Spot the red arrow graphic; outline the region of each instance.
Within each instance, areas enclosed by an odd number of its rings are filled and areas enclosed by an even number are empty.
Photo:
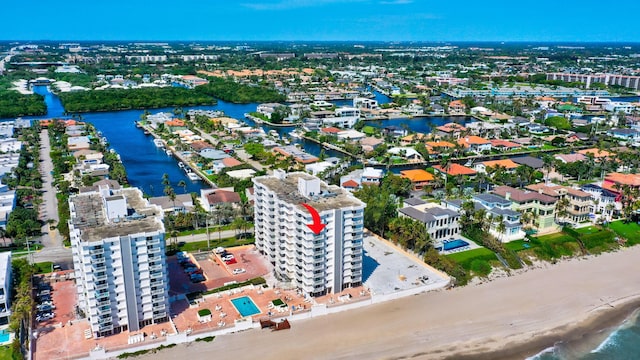
[[[311,230],[314,234],[319,235],[325,227],[327,225],[322,223],[319,214],[316,209],[315,209],[311,206],[305,203],[300,204],[305,207],[310,213],[312,216],[313,223],[311,224],[307,224],[307,225]]]

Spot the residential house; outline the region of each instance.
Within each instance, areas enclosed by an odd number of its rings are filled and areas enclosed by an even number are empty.
[[[620,213],[622,209],[622,205],[620,201],[621,196],[617,193],[606,189],[594,184],[586,184],[581,187],[581,190],[590,194],[593,200],[591,204],[591,214],[602,214],[602,219],[610,221],[615,213]]]
[[[418,162],[423,161],[422,155],[412,148],[408,147],[393,147],[386,152],[392,155],[399,156],[411,162]]]
[[[560,154],[554,155],[554,158],[563,163],[570,163],[580,161],[584,161],[588,158],[584,155],[575,153],[577,154]]]
[[[366,167],[363,169],[357,169],[353,171],[348,174],[341,177],[340,182],[341,187],[346,189],[352,191],[359,188],[363,185],[373,185],[377,186],[380,185],[384,176],[383,170],[370,167]]]
[[[149,200],[150,203],[155,205],[160,206],[165,213],[188,213],[194,209],[193,199],[191,194],[186,193],[184,194],[176,194],[174,201],[168,196],[151,197]]]
[[[465,151],[474,153],[479,154],[485,151],[491,151],[492,147],[491,142],[488,140],[478,136],[470,135],[463,138],[458,139],[458,143],[465,148]]]
[[[399,209],[397,214],[401,217],[408,217],[421,222],[425,224],[425,227],[433,243],[434,247],[442,247],[443,241],[450,239],[455,239],[459,238],[461,231],[459,222],[460,216],[458,212],[445,208],[435,203],[417,202],[419,205],[410,206]]]
[[[528,185],[526,188],[530,190],[554,197],[558,200],[563,199],[568,199],[568,205],[565,210],[568,215],[558,218],[559,221],[577,224],[587,221],[592,208],[592,197],[590,193],[577,189],[566,186],[558,185],[547,185],[542,183]],[[556,208],[556,215],[557,217],[559,212]]]
[[[590,149],[586,149],[578,150],[577,153],[587,156],[590,154],[597,160],[599,161],[603,161],[607,159],[612,157],[614,154],[608,151],[595,148],[588,148]]]
[[[450,163],[445,166],[437,165],[432,166],[435,170],[435,171],[441,174],[445,174],[451,176],[474,176],[478,173],[476,171],[468,167],[455,163]]]
[[[232,190],[234,188],[219,188],[217,189],[202,189],[200,192],[200,200],[202,207],[210,212],[215,212],[220,205],[227,204],[233,206],[238,206],[241,201],[240,195]]]
[[[385,143],[383,139],[381,139],[373,137],[366,137],[364,138],[359,140],[360,146],[361,144],[362,149],[365,153],[373,151],[379,146]]]
[[[9,190],[8,186],[4,184],[0,184],[0,228],[6,229],[7,224],[9,217],[11,213],[15,207],[16,203],[16,194],[15,190]]]
[[[466,132],[466,127],[456,123],[447,123],[447,124],[440,126],[436,128],[437,132],[436,133],[437,136],[446,137],[450,137],[455,139],[459,139],[462,135],[463,132]]]
[[[525,191],[507,186],[499,186],[493,189],[493,193],[513,202],[511,208],[522,213],[529,212],[534,215],[534,223],[539,232],[549,232],[557,230],[555,222],[555,214],[556,198],[533,191]]]
[[[507,172],[511,172],[515,170],[519,165],[510,159],[504,159],[500,160],[495,160],[480,162],[475,165],[475,170],[480,173],[487,173],[500,167],[504,168]]]
[[[456,116],[461,115],[465,115],[466,113],[466,105],[463,104],[461,100],[454,100],[449,103],[448,107],[449,111],[449,115]]]
[[[520,157],[510,158],[515,163],[519,165],[524,165],[536,170],[543,168],[544,164],[544,161],[538,158],[537,158],[530,156],[524,156]]]
[[[506,151],[518,149],[522,147],[520,144],[506,140],[500,139],[492,139],[494,140],[490,140],[492,148],[501,151]]]
[[[407,135],[408,131],[407,129],[397,126],[387,126],[382,129],[382,133],[388,136],[397,137],[403,137]]]
[[[620,194],[623,186],[628,186],[632,188],[640,188],[640,174],[626,174],[614,172],[606,175],[604,180],[601,186],[606,189]]]
[[[222,159],[230,157],[231,156],[221,150],[219,150],[212,148],[203,148],[199,153],[199,155],[205,158],[213,160],[222,160]]]
[[[634,129],[624,128],[615,128],[607,131],[607,135],[617,139],[631,143],[636,143],[640,141],[640,132]]]
[[[413,169],[411,170],[404,170],[400,171],[401,178],[402,177],[410,180],[414,190],[422,190],[426,186],[433,182],[435,179],[434,175],[422,169]]]
[[[280,159],[293,158],[297,162],[303,164],[307,164],[315,162],[320,159],[303,151],[292,145],[283,146],[275,147],[273,151]]]

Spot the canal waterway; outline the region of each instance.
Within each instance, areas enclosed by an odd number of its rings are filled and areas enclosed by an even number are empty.
[[[143,109],[105,112],[83,113],[79,118],[93,124],[107,139],[111,148],[118,152],[127,171],[130,184],[153,196],[163,196],[162,176],[167,172],[172,185],[178,194],[186,191],[177,184],[182,180],[187,184],[186,192],[199,192],[206,184],[202,182],[189,180],[175,158],[169,156],[161,149],[155,147],[152,136],[144,135],[142,130],[136,127],[134,122],[140,119]],[[368,122],[371,126],[380,127],[395,125],[417,132],[428,133],[434,128],[448,122],[453,121],[464,124],[471,119],[464,117],[426,117],[422,118],[403,118]],[[222,110],[227,116],[241,120],[251,127],[256,125],[253,121],[244,118],[244,114],[255,111],[258,103],[236,104],[219,100],[217,104],[212,106],[198,106],[183,109]],[[47,107],[47,115],[37,117],[24,117],[29,119],[66,118],[64,108],[58,96],[50,92],[46,86],[36,86],[33,91],[44,96]],[[310,154],[319,156],[323,150],[319,144],[310,141],[295,139],[294,143],[298,143]],[[265,131],[274,130],[285,137],[294,127],[277,128],[261,125]],[[381,104],[391,102],[390,98],[378,92],[374,92],[376,100]],[[328,156],[344,157],[344,155],[336,151],[325,149],[324,154]],[[175,108],[150,109],[151,114],[161,112],[172,112]],[[351,105],[352,100],[342,100],[333,102],[340,106]]]

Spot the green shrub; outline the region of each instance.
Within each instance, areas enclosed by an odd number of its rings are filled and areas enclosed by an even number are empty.
[[[198,338],[194,341],[199,342],[210,342],[214,340],[215,338],[215,336],[207,336],[209,337]]]
[[[476,259],[471,262],[470,267],[471,271],[475,274],[479,276],[484,277],[488,276],[491,271],[492,267],[491,266],[487,261],[479,259]]]
[[[211,311],[208,309],[202,309],[198,311],[198,316],[202,317],[206,316],[211,315]]]

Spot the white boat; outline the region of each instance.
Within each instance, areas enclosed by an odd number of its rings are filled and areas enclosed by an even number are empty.
[[[179,162],[178,165],[180,168],[184,168],[185,166],[186,165],[182,162]]]
[[[271,130],[267,133],[271,136],[277,139],[279,138],[279,133],[275,130]]]
[[[196,173],[190,172],[186,174],[191,181],[197,181],[201,180],[199,176]]]
[[[167,156],[168,155],[171,156],[172,154],[171,150],[167,149],[165,152]]]
[[[154,139],[153,141],[156,147],[160,148],[164,147],[164,141],[161,139]]]
[[[300,133],[296,130],[294,130],[290,132],[289,131],[288,135],[293,138],[301,138],[301,137]]]

